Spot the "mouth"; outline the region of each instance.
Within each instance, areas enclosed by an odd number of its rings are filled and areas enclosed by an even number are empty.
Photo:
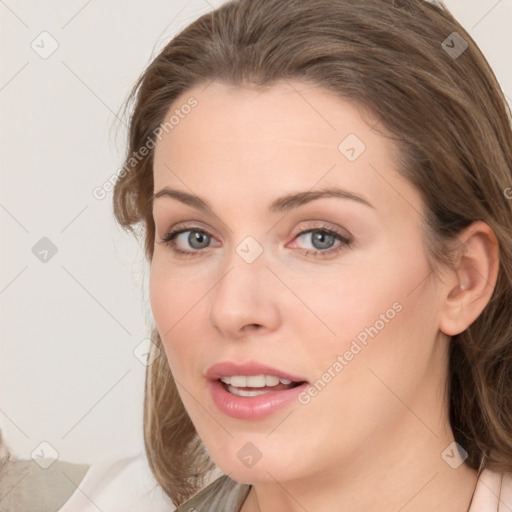
[[[305,383],[305,381],[293,381],[273,375],[262,375],[251,376],[223,376],[218,379],[225,390],[233,395],[245,397],[253,397],[275,392],[292,389]]]
[[[213,402],[220,412],[233,418],[244,420],[257,420],[266,418],[293,402],[299,393],[305,390],[309,384],[306,379],[268,366],[253,362],[239,364],[224,362],[212,366],[206,373]]]

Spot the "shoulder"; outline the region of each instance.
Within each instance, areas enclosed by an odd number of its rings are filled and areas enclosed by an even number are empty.
[[[39,464],[32,460],[9,460],[0,477],[0,498],[2,506],[7,510],[29,510],[35,512],[52,512],[59,509],[72,495],[87,473],[89,466],[60,461],[53,461],[49,459],[41,459]]]
[[[218,478],[179,507],[176,512],[216,512],[221,509],[224,512],[238,512],[243,503],[247,497],[251,487],[249,484],[242,484],[233,480],[228,475],[224,475]]]
[[[121,459],[109,460],[92,464],[80,485],[79,489],[75,487],[75,492],[58,512],[96,512],[100,509],[111,512],[169,512],[176,509],[170,500],[158,485],[151,472],[144,454],[141,454]]]

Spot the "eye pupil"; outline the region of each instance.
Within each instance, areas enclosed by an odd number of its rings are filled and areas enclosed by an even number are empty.
[[[191,247],[198,249],[205,248],[200,244],[206,240],[207,242],[205,247],[209,246],[209,237],[210,236],[205,233],[200,232],[196,231],[191,231],[189,236],[188,239],[188,243],[189,241]],[[199,243],[199,247],[198,247],[194,244]]]
[[[325,232],[317,232],[313,233],[313,244],[315,248],[322,249],[329,248],[332,244],[334,240],[334,236]],[[318,248],[315,244],[316,241],[320,242],[320,246]],[[327,242],[326,244],[326,240],[327,238]]]

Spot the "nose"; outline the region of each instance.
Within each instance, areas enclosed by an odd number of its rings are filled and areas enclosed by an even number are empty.
[[[234,251],[226,265],[227,270],[222,275],[212,291],[211,296],[210,322],[225,338],[237,339],[255,331],[270,332],[278,329],[280,318],[279,304],[281,303],[280,296],[283,292],[279,286],[279,282],[267,266],[267,262],[264,251],[255,261],[248,263]]]

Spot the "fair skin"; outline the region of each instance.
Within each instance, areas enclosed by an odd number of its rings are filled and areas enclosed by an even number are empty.
[[[445,393],[449,337],[465,329],[478,317],[491,295],[497,272],[497,243],[491,229],[479,221],[459,235],[465,247],[452,270],[444,269],[437,280],[428,265],[421,236],[423,204],[418,192],[397,172],[394,146],[367,113],[315,86],[282,82],[263,92],[214,82],[187,92],[172,105],[170,112],[194,95],[199,105],[157,144],[154,156],[154,193],[168,187],[202,197],[212,209],[201,211],[168,196],[156,198],[153,205],[156,239],[150,274],[150,296],[153,313],[180,396],[204,444],[217,466],[235,480],[253,485],[242,512],[276,512],[348,510],[352,512],[466,512],[476,483],[476,471],[463,464],[453,470],[440,455],[454,439],[449,423]],[[204,372],[217,361],[257,361],[305,378],[313,384],[349,349],[353,340],[397,303],[402,307],[307,405],[296,400],[262,420],[231,418],[215,407]],[[364,198],[372,206],[350,199],[323,197],[278,214],[269,211],[269,206],[278,196],[336,186]],[[254,262],[248,264],[235,250],[247,236],[252,236],[264,250]],[[367,148],[352,162],[338,150],[339,143],[354,133]],[[196,253],[182,258],[161,240],[176,225],[192,230],[173,239],[179,249]],[[334,236],[326,248],[314,240],[319,227],[334,229],[350,241],[350,246]],[[262,456],[249,468],[236,454],[250,441]],[[198,227],[210,235],[198,245],[189,244]],[[332,248],[342,249],[325,256],[311,254]]]

